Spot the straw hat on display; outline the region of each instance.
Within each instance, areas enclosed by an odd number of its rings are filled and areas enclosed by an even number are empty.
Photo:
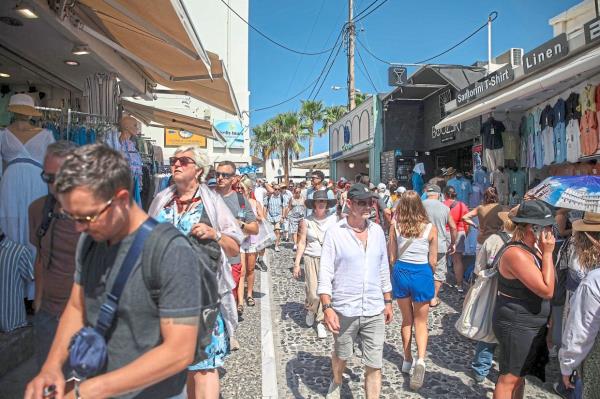
[[[589,212],[585,212],[583,218],[575,221],[572,224],[572,228],[574,231],[589,232],[600,232],[600,214],[596,213]]]
[[[27,94],[15,94],[10,97],[8,108],[8,111],[17,114],[34,117],[39,117],[43,114],[35,108],[35,103],[32,97]]]

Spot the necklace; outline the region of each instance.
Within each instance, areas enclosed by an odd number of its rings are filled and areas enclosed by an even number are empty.
[[[361,233],[363,232],[367,229],[368,225],[368,223],[364,223],[366,224],[361,228],[358,229],[350,225],[349,225],[353,231],[357,233]]]

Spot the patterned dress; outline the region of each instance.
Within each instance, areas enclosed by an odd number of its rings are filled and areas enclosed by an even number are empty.
[[[288,215],[289,219],[289,232],[293,234],[298,233],[298,226],[300,222],[303,218],[306,212],[305,199],[301,197],[297,199],[295,198],[291,198],[291,210]]]
[[[177,212],[177,207],[174,201],[173,201],[160,211],[156,219],[160,223],[171,223],[179,230],[188,236],[191,231],[193,226],[199,223],[203,223],[212,227],[203,205],[201,201],[191,208],[180,213]],[[224,366],[224,361],[229,352],[229,337],[221,314],[218,314],[211,342],[205,349],[208,358],[187,368],[192,371],[213,369]]]

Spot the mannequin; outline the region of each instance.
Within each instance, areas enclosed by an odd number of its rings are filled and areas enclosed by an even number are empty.
[[[139,130],[138,127],[138,121],[134,118],[130,116],[122,116],[120,123],[120,136],[119,140],[122,142],[128,140],[137,135]]]
[[[34,255],[36,249],[30,242],[29,230],[28,209],[32,202],[48,193],[47,185],[40,177],[43,167],[44,158],[48,145],[55,141],[53,135],[49,130],[36,128],[30,123],[31,117],[42,116],[35,108],[34,100],[28,94],[16,94],[10,97],[8,110],[14,114],[15,121],[5,129],[0,129],[0,171],[2,175],[0,182],[0,228],[10,240],[28,247]],[[27,292],[29,298],[33,299],[33,284],[31,284]]]
[[[424,182],[423,177],[425,174],[424,164],[419,162],[418,161],[413,169],[412,178],[412,184],[413,190],[417,192],[420,196],[422,194],[423,190]]]
[[[122,116],[120,123],[120,135],[119,139],[121,146],[121,151],[129,163],[133,175],[134,183],[133,194],[136,202],[141,205],[141,197],[143,168],[143,163],[138,150],[135,144],[134,137],[138,135],[139,130],[138,125],[138,121],[134,118],[130,116]]]

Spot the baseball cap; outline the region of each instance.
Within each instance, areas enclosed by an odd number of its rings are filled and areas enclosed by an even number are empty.
[[[400,186],[394,191],[397,193],[402,194],[406,192],[407,191],[405,187],[404,186]]]
[[[386,188],[386,187],[385,183],[380,183],[377,185],[377,189],[380,191],[385,190]]]
[[[441,193],[441,189],[438,185],[434,184],[431,184],[426,187],[426,192],[429,193]]]
[[[348,192],[348,198],[351,200],[364,200],[373,198],[376,196],[370,192],[368,188],[364,184],[358,183],[353,184]]]

